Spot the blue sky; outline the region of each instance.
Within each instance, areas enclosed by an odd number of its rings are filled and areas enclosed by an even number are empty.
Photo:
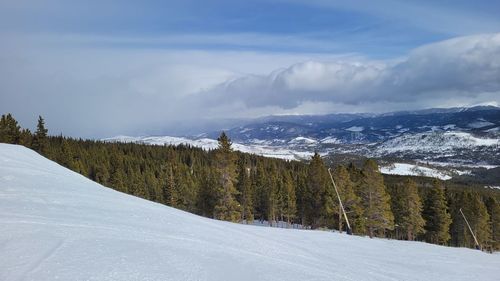
[[[58,132],[81,136],[174,132],[180,118],[188,124],[203,119],[250,117],[272,114],[376,111],[443,106],[454,106],[499,102],[498,73],[499,67],[487,57],[499,55],[500,1],[329,1],[325,0],[211,1],[60,1],[20,1],[0,1],[0,35],[3,43],[0,47],[0,111],[13,113],[28,127],[36,115],[43,114]],[[464,69],[474,69],[478,75],[456,72],[457,64]],[[178,117],[187,108],[197,108],[191,116]],[[425,62],[436,57],[441,64],[437,67]],[[470,53],[478,53],[472,60]],[[74,109],[75,104],[85,105]]]

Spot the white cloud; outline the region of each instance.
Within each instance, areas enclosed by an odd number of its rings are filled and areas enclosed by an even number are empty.
[[[485,99],[499,100],[500,84],[500,34],[489,34],[457,38],[421,47],[414,50],[406,57],[396,62],[348,61],[321,62],[311,61],[295,64],[285,69],[275,71],[267,75],[250,75],[218,85],[206,93],[199,95],[208,98],[207,102],[216,105],[223,103],[233,104],[238,103],[250,108],[272,106],[288,109],[296,108],[305,102],[329,102],[333,104],[362,105],[373,103],[400,103],[413,107],[419,107],[429,105],[439,106],[443,104],[453,104],[455,100],[467,103]]]

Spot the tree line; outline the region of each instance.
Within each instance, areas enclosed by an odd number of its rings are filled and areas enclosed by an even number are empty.
[[[331,182],[325,162],[317,152],[308,162],[288,161],[233,151],[230,138],[223,132],[218,139],[219,145],[217,149],[207,151],[186,145],[173,146],[167,145],[159,146],[130,143],[113,143],[56,136],[49,136],[43,118],[39,117],[36,131],[32,133],[27,129],[22,129],[10,113],[0,118],[0,142],[25,145],[54,161],[95,181],[116,190],[207,217],[235,222],[251,223],[255,220],[299,224],[314,229],[323,228],[345,231],[346,227],[334,188]],[[461,209],[467,217],[472,228],[484,249],[500,250],[500,192],[463,186],[453,186],[447,182],[419,177],[383,177],[375,160],[369,159],[360,167],[351,164],[332,167],[333,175],[354,234],[406,240],[417,240],[442,245],[474,247],[474,242],[459,211]]]

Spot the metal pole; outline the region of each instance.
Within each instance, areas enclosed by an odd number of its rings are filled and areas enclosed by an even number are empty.
[[[462,211],[461,207],[459,210],[465,221],[469,229],[469,230],[473,237],[475,242],[476,246],[477,249],[481,249],[477,239],[470,225],[463,212]]]
[[[351,235],[352,233],[351,227],[344,208],[339,194],[337,188],[330,170],[330,168],[328,168],[328,172],[330,176],[332,183],[336,192],[337,198],[338,196],[339,203],[341,208],[348,227],[347,233]]]

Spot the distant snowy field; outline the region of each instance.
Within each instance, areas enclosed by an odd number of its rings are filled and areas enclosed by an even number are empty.
[[[434,169],[417,165],[402,163],[394,163],[390,165],[380,167],[380,172],[384,174],[402,175],[417,176],[422,176],[429,177],[438,178],[442,180],[448,180],[452,178],[451,176],[441,171]]]
[[[489,254],[470,249],[442,247],[419,242],[408,242],[351,236],[330,232],[260,227],[236,224],[208,219],[134,197],[108,189],[60,166],[21,146],[0,144],[0,280],[267,280],[497,280],[500,275],[500,254]]]
[[[218,146],[218,141],[213,139],[206,138],[196,139],[192,139],[181,137],[162,136],[140,137],[118,136],[116,137],[103,139],[103,141],[112,142],[123,142],[140,143],[154,145],[189,145],[207,150],[216,149]],[[250,153],[266,157],[277,158],[287,160],[294,160],[309,159],[314,153],[310,151],[297,150],[284,148],[284,147],[263,145],[258,144],[246,145],[237,143],[233,143],[232,148],[240,152]],[[316,141],[306,138],[296,138],[294,143],[302,142],[313,143]]]

